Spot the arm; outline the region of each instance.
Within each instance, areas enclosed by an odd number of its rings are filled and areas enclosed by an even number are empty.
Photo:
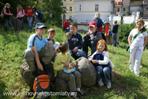
[[[43,71],[43,66],[40,61],[38,52],[37,51],[34,45],[31,49],[34,54],[36,63],[38,68],[39,69]]]
[[[129,35],[128,38],[128,44],[131,45],[132,41],[131,39],[133,38]]]
[[[43,70],[43,66],[40,61],[39,56],[39,55],[35,46],[35,39],[36,37],[37,36],[34,35],[30,36],[30,37],[28,41],[28,44],[27,45],[29,49],[30,47],[35,57],[35,61],[37,65],[37,67],[41,70]]]
[[[144,45],[145,47],[148,43],[148,37],[147,35],[144,39]]]
[[[97,62],[101,65],[105,65],[109,63],[109,56],[108,52],[104,52],[104,60],[98,60]]]

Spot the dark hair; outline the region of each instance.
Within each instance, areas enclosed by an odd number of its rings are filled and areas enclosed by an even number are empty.
[[[59,49],[59,51],[63,53],[67,51],[68,49],[68,43],[66,42],[62,43],[61,42]]]
[[[71,23],[71,25],[77,28],[78,28],[78,27],[77,23]]]

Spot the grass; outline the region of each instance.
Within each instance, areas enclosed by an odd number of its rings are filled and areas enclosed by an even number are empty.
[[[116,48],[111,46],[109,46],[110,57],[113,62],[115,66],[113,69],[114,73],[113,74],[113,87],[111,90],[107,90],[105,87],[100,88],[95,86],[91,88],[86,88],[87,95],[82,97],[82,99],[133,99],[147,99],[148,97],[148,60],[148,50],[145,50],[143,54],[142,61],[141,75],[140,77],[136,77],[129,71],[128,66],[129,53],[125,51],[125,44],[121,42],[121,46]],[[10,32],[6,32],[2,30],[1,29],[0,36],[0,99],[22,99],[23,95],[28,89],[27,85],[25,83],[22,79],[20,73],[20,65],[22,64],[23,58],[23,53],[26,48],[27,44],[27,40],[29,36],[32,33],[24,32],[25,31],[18,33]],[[65,35],[63,34],[61,29],[57,28],[57,33],[56,40],[59,41],[65,41],[66,39]],[[13,92],[13,95],[5,95],[4,96],[5,92]],[[47,37],[47,33],[45,36]]]

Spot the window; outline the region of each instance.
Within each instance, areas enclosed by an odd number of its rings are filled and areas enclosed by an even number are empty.
[[[72,7],[69,7],[69,11],[72,11]]]
[[[95,4],[95,11],[98,12],[99,10],[99,5],[97,4]]]
[[[79,10],[81,13],[81,3],[79,6]]]

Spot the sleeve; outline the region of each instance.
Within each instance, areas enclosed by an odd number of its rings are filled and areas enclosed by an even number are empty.
[[[60,55],[58,53],[57,56],[55,58],[54,64],[54,68],[55,70],[59,70],[63,68],[62,66],[62,62],[60,61],[61,59]]]
[[[80,34],[78,35],[79,41],[78,49],[81,49],[83,44],[82,37]]]
[[[104,56],[104,60],[98,60],[98,63],[101,65],[105,65],[109,63],[109,56],[108,52],[103,52]]]
[[[32,48],[35,44],[35,36],[31,35],[28,40],[27,44],[27,48]]]
[[[72,63],[76,63],[75,59],[69,54],[69,58]]]
[[[93,60],[94,55],[98,52],[94,52],[88,59],[89,60]]]

